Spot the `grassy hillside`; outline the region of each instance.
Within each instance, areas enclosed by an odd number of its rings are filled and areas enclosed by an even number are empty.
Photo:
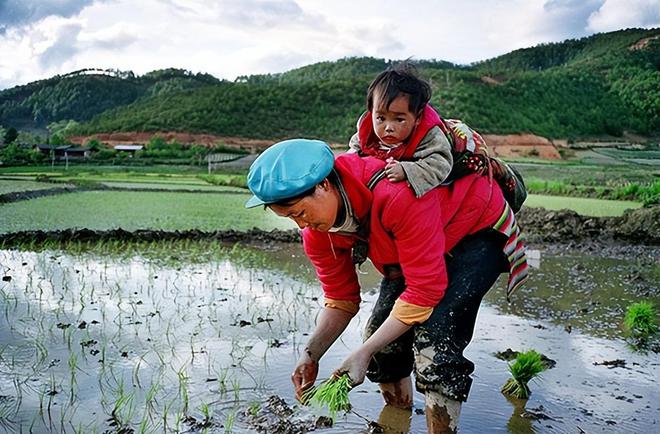
[[[432,102],[445,117],[461,118],[480,131],[487,133],[510,133],[529,132],[548,137],[575,139],[584,137],[619,136],[625,131],[648,135],[660,133],[660,39],[653,39],[642,45],[638,42],[660,35],[660,29],[630,29],[516,51],[466,67],[433,60],[417,61],[421,74],[431,81],[434,91]],[[363,110],[367,86],[373,77],[388,65],[388,60],[369,58],[349,58],[333,62],[322,62],[279,74],[240,77],[234,82],[220,82],[209,77],[179,76],[165,80],[138,78],[97,77],[97,81],[114,80],[117,91],[111,103],[100,104],[107,92],[102,84],[95,84],[98,95],[91,91],[82,94],[72,83],[70,92],[55,93],[56,85],[49,87],[51,93],[31,106],[33,115],[45,112],[51,117],[66,116],[80,120],[89,120],[73,131],[79,134],[114,131],[177,131],[272,139],[303,135],[345,142],[355,128],[355,120]],[[0,93],[0,125],[12,126],[5,114],[6,106],[2,98],[17,88]],[[89,76],[76,76],[60,80],[90,80]],[[67,96],[70,100],[68,104],[61,103]],[[90,99],[98,96],[98,104]],[[631,49],[637,43],[641,48]]]

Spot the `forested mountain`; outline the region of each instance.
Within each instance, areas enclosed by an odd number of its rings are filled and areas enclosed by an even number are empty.
[[[366,89],[372,78],[391,62],[382,59],[366,58],[349,58],[333,62],[322,62],[278,74],[239,77],[235,82],[219,81],[209,76],[170,70],[172,78],[162,71],[136,77],[75,75],[55,78],[0,92],[0,126],[14,126],[11,119],[25,119],[29,110],[36,121],[65,119],[90,120],[77,127],[76,133],[120,131],[184,131],[253,138],[276,139],[301,135],[345,142],[355,128],[355,121],[364,109]],[[432,60],[416,61],[420,74],[430,80],[434,91],[432,103],[443,116],[463,119],[484,133],[510,133],[529,132],[553,138],[569,138],[621,135],[625,131],[651,135],[660,134],[660,29],[630,29],[514,51],[499,57],[467,66]],[[22,118],[15,115],[18,105],[25,110]]]
[[[43,128],[51,122],[66,120],[85,121],[109,109],[129,104],[140,98],[165,94],[212,84],[218,84],[219,80],[207,74],[193,74],[187,71],[176,69],[169,69],[154,71],[137,78],[132,72],[124,72],[111,70],[85,69],[16,87],[0,92],[0,125],[32,129]]]

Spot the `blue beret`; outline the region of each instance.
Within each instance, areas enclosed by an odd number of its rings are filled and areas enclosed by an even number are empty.
[[[273,203],[299,195],[310,189],[327,177],[330,173],[334,165],[334,156],[328,145],[324,141],[304,139],[291,139],[274,144],[264,151],[253,163],[250,168],[247,179],[247,185],[254,196],[247,201],[244,207],[249,208],[260,205]]]

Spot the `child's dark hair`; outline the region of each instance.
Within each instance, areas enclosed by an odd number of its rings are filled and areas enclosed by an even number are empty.
[[[385,106],[388,109],[393,100],[403,93],[409,96],[409,111],[418,116],[430,100],[432,92],[429,83],[418,76],[416,69],[411,63],[404,61],[389,67],[374,79],[369,86],[367,96],[367,110],[373,111],[374,96],[377,92]]]

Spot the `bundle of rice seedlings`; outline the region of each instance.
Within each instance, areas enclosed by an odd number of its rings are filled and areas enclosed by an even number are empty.
[[[630,305],[627,310],[624,321],[624,325],[633,337],[640,340],[647,340],[656,333],[657,329],[654,306],[649,302],[643,301]]]
[[[320,408],[327,408],[332,419],[335,420],[336,413],[339,411],[349,411],[351,407],[350,401],[348,395],[353,383],[347,373],[342,375],[330,378],[322,383],[318,386],[311,389],[304,393],[302,398],[302,402]]]
[[[533,350],[522,353],[519,353],[514,363],[509,365],[510,372],[513,378],[509,379],[502,388],[502,393],[521,399],[528,399],[531,393],[528,384],[530,380],[540,374],[545,368],[539,353]]]

